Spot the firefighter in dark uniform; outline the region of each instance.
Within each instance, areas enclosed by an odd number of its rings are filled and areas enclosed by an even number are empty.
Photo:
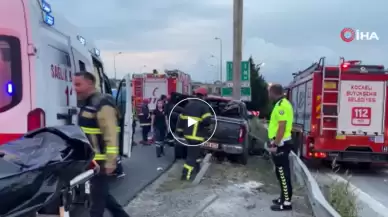
[[[144,99],[141,108],[141,113],[138,114],[140,126],[142,129],[142,141],[139,143],[142,143],[144,145],[149,144],[148,137],[149,132],[150,134],[151,128],[151,116],[150,111],[148,106],[149,102],[149,100],[148,99]]]
[[[290,170],[289,154],[292,149],[292,145],[291,134],[293,122],[293,109],[292,105],[284,96],[284,91],[282,86],[278,84],[274,84],[269,87],[269,98],[274,102],[274,106],[270,116],[268,128],[268,136],[271,142],[269,149],[272,154],[273,161],[275,165],[275,172],[281,188],[281,195],[279,198],[272,200],[273,204],[270,208],[274,211],[292,210],[291,200],[292,196],[291,171]]]
[[[91,179],[91,198],[90,217],[103,217],[105,208],[109,210],[114,217],[129,217],[122,207],[109,192],[108,177],[111,174],[116,170],[116,160],[119,153],[118,140],[119,131],[118,122],[118,116],[119,114],[111,98],[107,97],[96,91],[96,80],[93,74],[86,72],[79,72],[75,74],[73,82],[78,99],[84,101],[84,103],[80,110],[78,119],[79,125],[84,132],[86,134],[96,153],[94,159],[100,165],[100,173]]]
[[[200,145],[207,140],[209,133],[209,128],[211,124],[211,118],[212,114],[208,105],[200,100],[196,100],[192,99],[185,106],[183,110],[178,119],[176,131],[182,135],[185,139],[188,145],[187,150],[187,156],[182,173],[181,180],[190,180],[194,178],[199,169],[201,153],[200,152],[201,150]],[[195,96],[200,99],[202,99],[207,96],[207,89],[202,87],[195,90]],[[187,123],[189,118],[190,118],[198,122],[189,127]]]

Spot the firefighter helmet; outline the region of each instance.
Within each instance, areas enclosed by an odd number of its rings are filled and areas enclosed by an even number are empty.
[[[203,87],[200,87],[196,89],[195,88],[194,92],[197,96],[198,94],[203,96],[207,96],[208,92],[207,88]]]

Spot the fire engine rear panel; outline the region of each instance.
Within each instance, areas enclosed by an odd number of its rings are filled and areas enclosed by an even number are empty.
[[[376,136],[384,134],[384,123],[385,117],[384,113],[385,109],[385,81],[359,81],[343,80],[340,85],[339,117],[337,134],[362,135],[372,135]]]

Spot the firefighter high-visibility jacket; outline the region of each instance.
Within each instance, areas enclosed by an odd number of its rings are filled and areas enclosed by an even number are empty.
[[[143,104],[141,108],[141,114],[140,112],[138,116],[139,120],[140,126],[151,126],[151,116],[148,105],[147,104]]]
[[[119,153],[119,142],[118,138],[120,130],[118,122],[119,114],[112,99],[99,93],[95,93],[87,99],[82,107],[81,107],[78,119],[78,124],[86,135],[93,147],[96,154],[94,158],[99,164],[103,172],[105,168],[115,168],[117,157]]]
[[[193,100],[195,99],[189,101],[178,118],[176,131],[180,134],[186,139],[194,143],[201,143],[207,140],[208,132],[209,131],[204,129],[211,124],[211,116],[210,109],[207,104],[199,100]],[[187,123],[188,119],[189,118],[193,119],[197,121],[196,123],[189,127]]]

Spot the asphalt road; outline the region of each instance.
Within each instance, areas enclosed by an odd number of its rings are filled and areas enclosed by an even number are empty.
[[[120,179],[112,180],[111,185],[111,191],[121,205],[125,206],[142,190],[150,184],[173,164],[173,148],[166,146],[166,156],[159,158],[156,157],[155,146],[146,146],[138,145],[133,148],[131,159],[124,159],[123,166],[126,176]],[[71,216],[82,217],[87,217],[89,216],[86,209],[82,208],[76,208],[71,214]],[[135,141],[139,141],[140,136],[139,129],[135,136]],[[106,217],[110,216],[106,211]]]

